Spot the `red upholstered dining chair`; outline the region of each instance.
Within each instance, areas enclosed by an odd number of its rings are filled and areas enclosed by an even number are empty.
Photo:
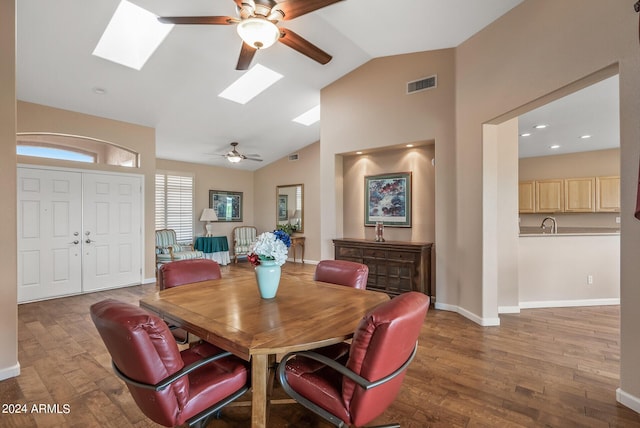
[[[248,390],[250,376],[244,361],[210,344],[203,343],[181,352],[164,321],[136,306],[111,299],[107,299],[94,304],[90,308],[91,317],[112,359],[112,366],[117,376],[125,382],[137,405],[146,416],[155,422],[168,427],[186,424],[190,426],[205,426],[208,418]]]
[[[186,284],[211,280],[220,279],[222,276],[219,264],[216,261],[208,259],[192,259],[172,262],[161,265],[158,271],[158,286],[160,290],[171,288]],[[186,344],[190,342],[189,334],[186,330],[170,325],[170,328],[176,341],[180,344]]]
[[[190,283],[219,279],[222,277],[220,267],[216,261],[208,259],[194,259],[190,260],[184,260],[172,262],[163,265],[159,268],[158,275],[158,285],[160,290]]]
[[[367,265],[344,260],[322,260],[317,265],[314,276],[314,280],[352,287],[359,289],[366,289],[369,269]]]
[[[429,304],[429,297],[419,292],[407,292],[371,310],[362,320],[356,330],[351,344],[342,343],[313,351],[292,352],[283,357],[277,369],[277,376],[285,392],[301,404],[338,427],[347,425],[360,426],[369,423],[385,411],[398,394],[407,369],[417,350],[417,341]],[[384,427],[400,427],[397,423]]]

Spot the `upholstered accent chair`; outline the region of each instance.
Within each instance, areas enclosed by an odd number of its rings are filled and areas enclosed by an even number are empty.
[[[156,242],[156,267],[162,264],[178,260],[197,259],[204,258],[204,253],[201,251],[194,250],[192,245],[185,245],[177,243],[176,232],[172,229],[162,229],[155,232]]]
[[[314,276],[314,280],[352,287],[359,289],[366,289],[369,269],[367,265],[355,262],[343,260],[322,260],[317,265]]]
[[[239,226],[234,228],[232,232],[233,238],[233,249],[234,263],[237,263],[238,256],[248,255],[250,252],[251,246],[257,237],[257,231],[256,227],[252,226]]]
[[[417,342],[429,305],[429,297],[419,292],[407,292],[371,310],[362,320],[356,330],[351,344],[342,343],[312,351],[303,351],[288,353],[282,358],[277,370],[277,376],[285,392],[302,405],[338,427],[349,426],[363,426],[381,415],[395,399],[399,391],[407,369],[417,350]],[[385,427],[400,427],[397,423]]]
[[[248,390],[250,378],[246,362],[210,344],[202,343],[180,352],[177,345],[164,321],[139,307],[112,299],[107,299],[94,304],[90,308],[91,317],[112,359],[112,366],[117,376],[125,382],[137,405],[148,418],[161,425],[171,427],[185,424],[204,427],[210,417]]]

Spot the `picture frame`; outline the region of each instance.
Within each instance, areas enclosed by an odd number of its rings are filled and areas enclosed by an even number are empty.
[[[400,172],[387,174],[364,176],[364,211],[365,209],[364,218],[365,226],[375,226],[377,222],[390,227],[411,227],[412,176],[412,172]]]
[[[243,222],[243,193],[241,192],[214,190],[209,190],[209,207],[215,210],[219,222]]]
[[[278,209],[277,213],[278,221],[287,221],[288,219],[288,195],[278,195],[277,204],[278,202]]]

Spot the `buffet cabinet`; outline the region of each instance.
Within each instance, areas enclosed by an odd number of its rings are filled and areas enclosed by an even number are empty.
[[[400,241],[377,242],[360,239],[333,239],[335,259],[353,261],[367,265],[369,270],[367,289],[384,292],[392,296],[411,291],[418,291],[430,296],[434,295],[431,285],[431,243],[406,242]]]

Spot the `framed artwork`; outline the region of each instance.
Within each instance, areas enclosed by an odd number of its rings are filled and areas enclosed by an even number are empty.
[[[287,221],[288,219],[288,195],[278,195],[278,201],[277,199],[278,207],[277,215],[278,217],[278,221]]]
[[[209,193],[209,201],[210,199],[209,207],[215,210],[219,222],[242,222],[243,198],[243,193],[230,191],[210,190]]]
[[[365,185],[365,226],[375,226],[376,222],[382,222],[384,226],[399,227],[411,227],[411,172],[386,174],[364,177]]]

